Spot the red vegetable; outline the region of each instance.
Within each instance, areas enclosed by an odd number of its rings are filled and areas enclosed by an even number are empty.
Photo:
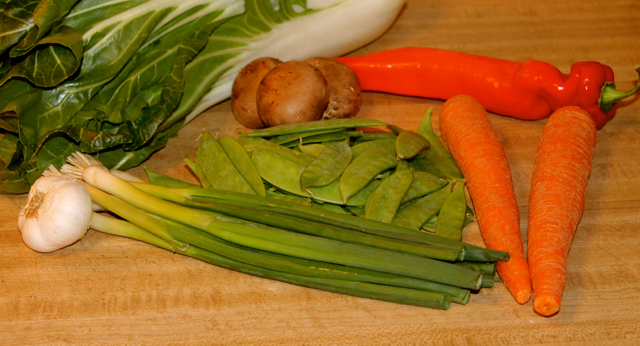
[[[521,119],[536,120],[548,117],[554,110],[566,106],[578,106],[589,112],[600,129],[616,113],[616,102],[637,92],[640,86],[630,91],[618,91],[613,84],[614,76],[611,67],[595,62],[579,62],[574,64],[569,75],[562,74],[558,69],[547,63],[531,60],[518,62],[431,48],[408,47],[399,49],[382,51],[360,56],[335,58],[355,71],[359,78],[362,90],[383,92],[440,99],[446,100],[456,95],[465,94],[475,97],[488,111]],[[640,75],[640,65],[635,68]]]
[[[475,98],[465,95],[459,95],[446,100],[440,115],[440,127],[442,135],[467,182],[482,236],[487,248],[509,252],[509,260],[497,262],[498,273],[512,295],[519,304],[523,304],[530,300],[532,291],[530,274],[520,234],[520,217],[512,182],[512,177],[505,153],[497,135],[489,121],[487,112]]]
[[[592,165],[592,157],[596,142],[596,125],[587,112],[577,107],[564,107],[554,112],[546,122],[540,141],[535,163],[530,198],[528,234],[528,258],[532,277],[534,297],[533,303],[534,311],[544,316],[551,316],[559,311],[566,278],[567,258],[577,225],[583,214],[586,188]]]

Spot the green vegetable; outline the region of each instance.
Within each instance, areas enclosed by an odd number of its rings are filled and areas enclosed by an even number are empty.
[[[338,3],[331,0],[314,1],[315,8],[307,8],[305,0],[280,0],[276,10],[269,0],[212,0],[190,1],[166,0],[64,0],[32,1],[10,0],[0,12],[0,53],[5,57],[0,62],[0,147],[6,150],[0,163],[0,193],[24,193],[50,164],[60,168],[67,156],[76,151],[95,154],[106,167],[124,170],[138,165],[159,149],[183,126],[207,108],[229,97],[234,77],[243,66],[259,56],[272,56],[281,60],[304,59],[314,56],[339,56],[369,42],[388,29],[404,4],[403,0],[345,0]],[[350,35],[335,35],[334,32],[350,32]]]
[[[389,169],[394,168],[397,164],[395,152],[382,148],[373,148],[364,153],[351,162],[342,175],[339,180],[339,187],[342,198],[345,203],[352,197],[364,188],[378,175]]]
[[[429,109],[419,126],[417,133],[427,139],[430,144],[430,149],[424,152],[421,159],[426,161],[427,167],[431,166],[435,167],[435,170],[431,172],[437,175],[437,172],[441,172],[446,178],[458,180],[462,180],[463,177],[453,158],[446,148],[435,133],[432,126],[431,119],[432,110]]]
[[[325,186],[337,180],[344,171],[351,161],[352,152],[349,146],[346,142],[342,141],[328,146],[320,154],[310,165],[305,168],[300,177],[301,189],[305,190],[310,187],[314,187]]]
[[[215,199],[215,203],[222,203],[235,206],[249,206],[256,209],[272,211],[285,215],[295,216],[310,221],[316,221],[366,233],[379,235],[395,239],[405,240],[424,244],[445,246],[457,249],[464,248],[465,252],[464,260],[489,262],[508,259],[508,253],[483,248],[471,245],[402,227],[377,221],[346,214],[332,212],[283,200],[276,200],[259,196],[219,190],[198,188],[180,189],[172,189],[148,184],[131,182],[136,187],[144,192],[162,199],[186,205],[193,203],[206,204]]]
[[[462,236],[462,230],[466,217],[466,210],[467,204],[464,189],[464,183],[461,183],[446,199],[440,211],[436,228],[436,235],[455,240],[461,240]]]
[[[412,184],[414,175],[412,170],[403,170],[391,174],[389,178],[384,180],[371,194],[365,206],[365,217],[369,219],[377,220],[382,222],[391,223],[395,216],[401,203]]]
[[[430,142],[423,137],[412,131],[403,131],[397,136],[396,141],[396,151],[398,158],[403,159],[408,159],[413,158],[418,155],[426,151],[430,146]]]
[[[416,230],[420,230],[426,222],[437,216],[445,202],[451,193],[453,184],[449,183],[447,186],[435,192],[402,205],[397,214],[394,220],[394,224]]]

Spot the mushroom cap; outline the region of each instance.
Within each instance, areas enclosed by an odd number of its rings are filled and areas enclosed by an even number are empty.
[[[308,64],[319,69],[327,80],[329,93],[329,103],[323,114],[323,119],[342,118],[347,118],[355,116],[359,112],[362,102],[361,87],[357,76],[351,68],[344,64],[328,58],[318,57],[305,60]]]
[[[264,76],[271,70],[282,63],[279,59],[264,57],[253,61],[241,69],[234,82],[232,87],[231,102],[232,111],[235,118],[240,124],[248,128],[255,129],[266,127],[260,118],[257,109],[257,90]]]
[[[268,127],[285,124],[319,120],[327,106],[329,101],[329,93],[327,89],[327,81],[321,72],[307,63],[296,60],[291,60],[277,66],[267,73],[260,84],[257,95],[258,113],[263,123]]]

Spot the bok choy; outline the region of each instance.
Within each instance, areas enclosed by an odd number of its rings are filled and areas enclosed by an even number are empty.
[[[406,0],[183,0],[43,0],[34,5],[33,1],[9,0],[0,10],[0,193],[25,193],[50,165],[60,168],[67,156],[76,151],[92,154],[108,167],[124,170],[140,164],[154,152],[165,146],[169,138],[201,112],[230,96],[231,84],[237,73],[245,64],[260,56],[272,56],[282,60],[303,59],[314,56],[335,56],[347,53],[375,39],[391,25]]]

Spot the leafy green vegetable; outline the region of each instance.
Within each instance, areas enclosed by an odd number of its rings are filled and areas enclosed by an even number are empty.
[[[371,41],[389,27],[404,4],[404,0],[310,0],[314,8],[308,8],[305,0],[46,0],[37,1],[9,0],[0,9],[0,127],[2,158],[0,169],[0,193],[24,193],[50,164],[60,166],[70,153],[77,150],[93,154],[109,168],[127,169],[138,165],[167,144],[182,126],[209,107],[229,97],[233,78],[245,64],[263,55],[286,60],[343,54]]]

